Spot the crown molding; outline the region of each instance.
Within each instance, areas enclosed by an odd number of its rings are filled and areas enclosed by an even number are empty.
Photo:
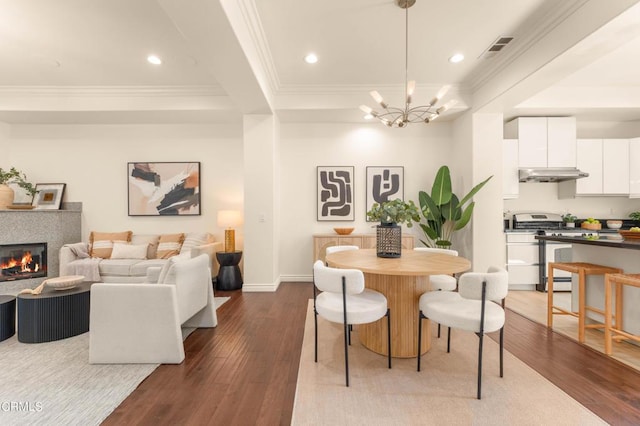
[[[262,68],[266,76],[272,93],[275,94],[280,90],[281,85],[264,30],[256,7],[255,0],[239,0],[238,4],[247,32],[253,44],[258,56]]]
[[[139,98],[152,97],[226,97],[226,93],[218,86],[0,86],[0,96],[36,96],[40,97],[45,96],[101,97],[110,96]]]

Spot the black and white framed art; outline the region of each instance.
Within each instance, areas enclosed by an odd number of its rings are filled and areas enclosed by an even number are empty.
[[[375,166],[375,167],[368,166],[366,169],[366,185],[367,189],[366,198],[366,211],[370,210],[374,203],[382,204],[387,201],[393,200],[398,198],[404,200],[404,167],[400,166],[388,167]]]
[[[317,221],[355,221],[354,206],[354,186],[353,182],[354,174],[354,166],[317,166]]]

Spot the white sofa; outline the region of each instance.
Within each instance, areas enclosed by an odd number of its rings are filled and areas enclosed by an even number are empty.
[[[182,327],[216,327],[217,321],[213,291],[210,279],[209,260],[205,254],[190,259],[182,256],[174,256],[161,270],[158,283],[96,283],[92,285],[90,299],[90,341],[89,360],[90,364],[135,363],[163,363],[178,364],[182,362],[185,356],[182,333]]]
[[[63,245],[59,251],[60,275],[84,275],[88,281],[135,283],[141,283],[146,281],[149,268],[161,268],[167,263],[168,259],[155,259],[154,243],[156,250],[160,234],[135,234],[131,236],[131,244],[149,244],[147,259],[131,259],[125,258],[111,259],[89,259],[90,247],[89,243],[82,242]],[[184,241],[180,249],[180,255],[184,257],[195,257],[201,254],[207,254],[209,259],[209,266],[211,270],[211,277],[216,277],[219,267],[216,259],[215,252],[223,250],[223,242],[214,242],[214,237],[208,233],[186,233]]]

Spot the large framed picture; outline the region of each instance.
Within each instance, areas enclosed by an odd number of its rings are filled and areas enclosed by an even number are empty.
[[[49,209],[56,210],[60,209],[66,185],[65,183],[36,183],[36,193],[32,201],[32,205],[37,209]]]
[[[384,167],[368,167],[366,169],[366,184],[367,188],[366,199],[366,211],[370,210],[374,203],[382,204],[382,203],[393,200],[397,198],[404,200],[404,169],[402,166]]]
[[[354,187],[353,183],[354,171],[354,166],[317,166],[317,221],[355,221],[354,206]]]
[[[200,162],[129,162],[128,167],[128,212],[130,216],[201,215]]]

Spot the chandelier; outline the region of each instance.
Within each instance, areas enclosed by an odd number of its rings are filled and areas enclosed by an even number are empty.
[[[395,0],[396,5],[401,8],[405,9],[405,38],[406,42],[405,57],[405,104],[403,108],[395,107],[388,105],[377,91],[371,91],[370,94],[375,101],[382,109],[382,111],[377,111],[365,105],[361,105],[360,109],[368,115],[364,118],[376,118],[389,127],[404,127],[411,123],[419,123],[417,122],[429,123],[436,119],[444,112],[457,103],[457,101],[452,100],[437,108],[436,105],[445,95],[451,86],[447,85],[443,86],[432,100],[427,105],[415,106],[411,106],[412,97],[416,84],[414,80],[408,81],[408,55],[409,45],[408,41],[409,25],[408,11],[410,7],[414,5],[416,0]]]

